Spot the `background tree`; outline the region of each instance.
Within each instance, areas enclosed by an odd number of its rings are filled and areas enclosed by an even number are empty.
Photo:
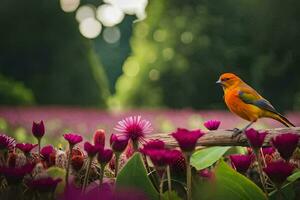
[[[283,4],[279,0],[273,1],[242,1],[234,0],[222,1],[212,0],[170,1],[152,0],[149,5],[147,12],[148,16],[146,20],[135,25],[131,44],[132,48],[132,55],[128,58],[123,66],[124,75],[120,77],[116,85],[116,94],[110,104],[119,105],[127,107],[142,106],[165,106],[174,108],[191,107],[199,109],[223,108],[221,89],[214,84],[220,73],[229,71],[237,73],[249,83],[258,89],[266,98],[271,99],[275,106],[282,110],[287,109],[299,108],[300,79],[297,77],[300,71],[299,64],[299,11],[300,5],[298,1],[289,0]]]

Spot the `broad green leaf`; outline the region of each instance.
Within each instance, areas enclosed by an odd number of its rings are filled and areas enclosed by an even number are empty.
[[[145,193],[149,198],[154,200],[159,199],[159,195],[147,175],[147,171],[146,170],[140,154],[139,153],[135,153],[119,173],[116,180],[116,185],[117,189],[125,187],[126,188],[131,188],[136,189]]]
[[[167,191],[163,194],[162,199],[163,200],[171,200],[169,199],[174,200],[182,200],[182,198],[180,198],[176,192],[177,191],[171,191],[169,195],[169,192]]]
[[[297,190],[294,185],[293,183],[289,183],[285,185],[281,188],[281,194],[276,190],[270,193],[269,194],[269,200],[276,200],[280,199],[289,200],[295,200],[296,198],[296,190]]]
[[[215,174],[216,178],[216,188],[217,190],[215,194],[216,196],[217,197],[213,199],[220,199],[241,200],[263,200],[267,199],[267,198],[261,189],[254,183],[249,179],[241,174],[237,172],[233,169],[226,163],[225,163],[222,159],[216,168]]]
[[[215,146],[217,147],[211,147],[200,150],[195,152],[191,157],[191,165],[197,169],[198,170],[200,170],[208,167],[212,165],[222,157],[231,147],[221,147]]]
[[[300,178],[300,170],[298,170],[295,172],[287,178],[288,181],[293,182]]]

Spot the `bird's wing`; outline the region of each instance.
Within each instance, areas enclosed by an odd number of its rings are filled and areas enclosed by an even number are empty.
[[[251,104],[256,106],[262,109],[269,111],[273,113],[278,113],[274,107],[272,106],[270,102],[263,98],[256,92],[255,92],[248,90],[240,90],[238,93],[239,98],[244,102],[248,104]]]

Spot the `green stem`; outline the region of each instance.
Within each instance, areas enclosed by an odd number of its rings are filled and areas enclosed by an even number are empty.
[[[138,145],[139,147],[138,141],[132,141],[133,146],[134,150],[134,152],[137,152],[138,150]]]
[[[171,190],[172,192],[171,178],[170,167],[168,164],[166,171],[167,169],[167,173],[168,187],[169,198],[170,200]]]
[[[192,193],[191,188],[191,172],[190,159],[190,155],[186,153],[185,154],[185,158],[187,174],[186,173],[187,194],[187,200],[191,200],[191,191]]]
[[[116,152],[115,155],[115,176],[116,178],[118,173],[119,163],[120,153],[118,152]]]
[[[38,153],[40,160],[41,158],[41,153],[40,155],[41,145],[41,138],[38,138]]]
[[[160,195],[160,200],[164,199],[163,198],[163,185],[165,173],[164,171],[160,179],[159,191]]]
[[[92,162],[93,157],[89,157],[88,161],[88,165],[84,179],[83,185],[82,188],[82,193],[84,193],[86,188],[89,177],[90,170]]]
[[[265,177],[264,179],[263,175],[262,162],[262,161],[260,153],[260,150],[256,149],[256,150],[254,149],[255,154],[257,162],[258,162],[259,173],[261,182],[262,183],[263,189],[267,197],[268,197],[268,193],[266,189]]]
[[[66,173],[65,180],[66,185],[68,186],[69,184],[68,179],[69,181],[69,173],[70,165],[71,161],[72,153],[73,146],[71,145],[69,145],[69,153],[67,163]]]
[[[101,167],[100,172],[99,182],[99,186],[100,188],[103,182],[104,174],[105,164],[100,164]]]

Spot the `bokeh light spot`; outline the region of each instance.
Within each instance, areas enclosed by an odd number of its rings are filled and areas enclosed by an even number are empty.
[[[95,7],[91,5],[86,5],[79,7],[76,13],[76,19],[79,23],[88,18],[94,18],[95,16]]]
[[[60,4],[63,11],[66,12],[71,12],[75,11],[78,7],[80,3],[80,0],[60,0]]]
[[[84,37],[92,39],[93,38],[97,37],[101,32],[102,27],[100,22],[93,18],[86,18],[79,24],[79,28],[80,32]]]
[[[116,6],[108,4],[106,4],[99,6],[97,9],[97,14],[96,12],[97,17],[102,23],[105,26],[110,27],[114,26],[118,24],[123,20],[124,16],[124,14],[122,10],[120,10],[120,8]]]
[[[166,40],[167,36],[167,32],[165,30],[159,29],[160,30],[156,30],[153,35],[154,40],[158,42],[162,42]]]
[[[191,43],[193,40],[193,34],[190,32],[185,32],[181,34],[181,41],[186,44]]]
[[[120,29],[117,27],[107,27],[109,28],[105,28],[103,32],[103,39],[108,43],[112,44],[118,42],[120,40],[121,34]]]
[[[149,79],[153,81],[155,81],[159,79],[160,77],[160,72],[156,69],[152,69],[151,71],[150,69],[149,75]]]
[[[140,69],[139,63],[131,58],[129,58],[125,63],[123,67],[123,70],[125,74],[126,75],[130,77],[133,77],[137,75]]]
[[[105,3],[108,3],[114,5],[118,7],[125,13],[130,15],[134,15],[135,14],[140,21],[146,17],[145,9],[148,3],[148,0],[104,0]]]
[[[174,50],[171,48],[167,48],[163,49],[162,53],[165,60],[171,60],[174,56]]]

